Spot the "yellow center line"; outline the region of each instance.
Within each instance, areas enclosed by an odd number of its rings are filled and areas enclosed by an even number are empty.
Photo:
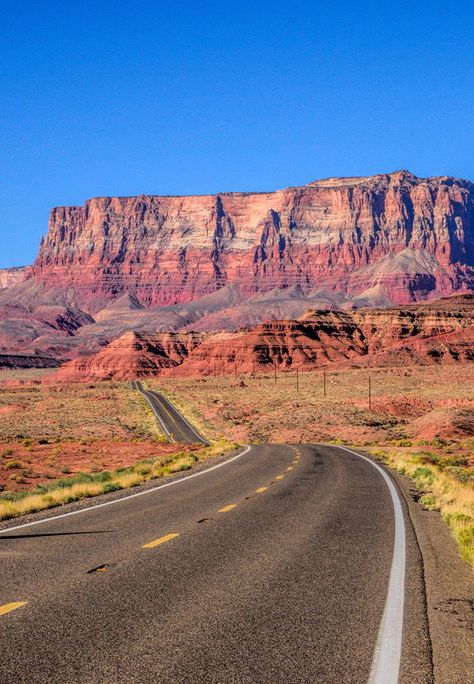
[[[287,471],[289,471],[293,470],[293,466],[289,466],[287,469]]]
[[[158,402],[160,406],[166,413],[172,422],[176,424],[176,422],[174,418],[168,409],[165,404],[161,399],[161,398],[154,395]]]
[[[142,548],[152,548],[171,540],[180,535],[177,533],[171,533],[143,545]]]
[[[298,459],[295,459],[293,462],[293,464],[297,464],[298,463]]]
[[[268,489],[268,487],[266,486],[262,486],[264,487],[261,487],[255,490],[257,494],[258,493],[262,493]]]
[[[220,509],[219,510],[218,512],[223,513],[227,512],[231,510],[237,506],[237,504],[230,504]]]
[[[284,478],[285,475],[279,475],[278,477],[277,475],[275,479],[277,480],[280,480]]]
[[[24,601],[21,601],[19,602],[14,602],[10,603],[0,606],[0,615],[3,615],[23,606],[28,602]]]

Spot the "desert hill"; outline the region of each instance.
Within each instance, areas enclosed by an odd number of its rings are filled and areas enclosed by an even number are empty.
[[[259,372],[276,368],[280,371],[295,369],[338,368],[353,366],[402,366],[408,364],[466,363],[474,360],[474,294],[445,298],[434,302],[383,309],[363,309],[351,311],[312,310],[295,320],[278,320],[233,332],[219,332],[202,335],[195,333],[161,333],[149,334],[127,333],[96,354],[65,363],[49,380],[62,381],[93,379],[130,379],[161,373],[167,375],[206,375]]]
[[[132,332],[128,332],[109,344],[106,348],[93,355],[80,357],[64,364],[59,373],[49,377],[54,383],[58,378],[65,382],[80,381],[84,379],[110,379],[119,380],[158,374],[163,369],[179,365],[202,340],[200,335],[196,333],[162,333],[152,334]]]

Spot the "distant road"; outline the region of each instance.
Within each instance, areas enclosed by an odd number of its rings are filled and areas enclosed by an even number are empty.
[[[50,519],[26,526],[18,520],[0,534],[0,684],[145,683],[366,684],[375,652],[386,654],[382,670],[370,684],[395,684],[398,678],[398,658],[401,652],[400,683],[427,684],[432,681],[423,589],[416,540],[402,506],[396,511],[389,486],[376,466],[352,452],[329,446],[264,445],[247,448],[239,455],[147,491],[136,488],[126,497],[101,506],[90,499],[79,512],[64,516],[52,511]],[[385,638],[376,642],[385,608]],[[405,531],[407,572],[403,601],[405,574]],[[402,626],[403,641],[397,641]]]
[[[209,444],[184,417],[165,396],[160,393],[153,391],[145,390],[140,381],[130,381],[131,388],[140,392],[145,396],[163,429],[165,433],[170,440],[176,442]]]

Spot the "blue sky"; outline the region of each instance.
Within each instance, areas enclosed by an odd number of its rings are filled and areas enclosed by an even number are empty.
[[[101,195],[166,194],[195,194],[234,190],[269,190],[336,175],[363,175],[406,168],[421,176],[449,174],[474,179],[474,7],[471,3],[437,2],[284,2],[182,2],[42,0],[19,2],[1,0],[0,81],[0,266],[28,264],[33,260],[52,205],[81,204],[89,197]]]

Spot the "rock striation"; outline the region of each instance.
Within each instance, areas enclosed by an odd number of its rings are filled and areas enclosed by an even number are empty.
[[[215,195],[174,197],[161,196],[107,197],[91,199],[83,206],[54,208],[51,213],[48,232],[42,243],[30,276],[49,287],[73,288],[78,306],[93,314],[104,307],[104,302],[130,292],[141,305],[172,305],[197,299],[232,283],[245,295],[298,286],[304,293],[320,288],[368,300],[375,304],[406,303],[474,288],[474,184],[453,177],[419,178],[404,170],[396,173],[357,178],[332,178],[274,192],[260,193],[226,193]]]
[[[285,371],[294,369],[341,368],[349,366],[400,366],[417,364],[466,363],[474,361],[474,295],[452,296],[435,302],[380,309],[363,309],[352,311],[310,311],[297,320],[278,320],[233,332],[219,332],[202,335],[195,333],[161,333],[151,334],[127,333],[94,355],[80,358],[65,364],[49,381],[76,381],[88,379],[129,379],[161,373],[168,375],[214,375]]]
[[[451,177],[419,178],[406,171],[369,177],[331,178],[267,193],[224,193],[216,195],[175,197],[153,196],[95,198],[78,207],[58,207],[51,211],[49,225],[33,267],[0,270],[0,353],[36,355],[62,361],[97,352],[126,333],[235,331],[243,326],[250,328],[276,320],[297,321],[308,309],[347,311],[403,305],[474,290],[474,183]]]
[[[48,377],[48,382],[73,382],[88,379],[112,379],[117,380],[132,379],[156,374],[165,368],[171,368],[180,364],[202,340],[202,336],[196,333],[158,333],[153,335],[149,333],[127,332],[94,355],[80,357],[64,364],[58,373]]]
[[[27,276],[29,272],[29,267],[12,267],[10,268],[6,268],[0,269],[0,289],[10,288],[23,282]]]

